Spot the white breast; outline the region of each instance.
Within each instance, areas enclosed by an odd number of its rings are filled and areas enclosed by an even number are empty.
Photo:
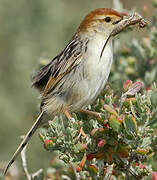
[[[109,40],[104,50],[101,59],[100,57],[102,50],[106,41],[106,39],[102,39],[102,36],[97,36],[97,37],[93,39],[90,43],[88,47],[89,47],[86,54],[86,62],[85,66],[86,72],[88,75],[88,80],[87,78],[88,84],[88,95],[92,101],[94,100],[103,88],[108,78],[110,71],[112,63],[113,58],[112,43],[112,39]]]
[[[101,53],[106,40],[104,39],[100,36],[89,41],[87,50],[83,57],[81,66],[77,69],[75,76],[77,76],[76,79],[80,80],[72,86],[68,91],[70,92],[70,96],[71,98],[68,103],[68,108],[72,111],[77,111],[90,104],[94,101],[103,88],[108,78],[110,70],[112,63],[113,56],[112,51],[112,40],[109,41],[106,46],[103,53],[102,57],[100,58]],[[69,79],[73,77],[73,73],[68,79],[69,83],[73,81]],[[80,74],[80,68],[81,70],[81,77]],[[66,86],[67,88],[67,83]]]

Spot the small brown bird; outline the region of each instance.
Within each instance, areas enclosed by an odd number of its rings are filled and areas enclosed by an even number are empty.
[[[40,69],[38,73],[34,76],[32,85],[40,91],[42,100],[41,105],[41,113],[32,127],[29,131],[20,145],[9,162],[5,170],[4,174],[6,174],[8,169],[28,142],[38,127],[47,122],[48,122],[48,119],[42,117],[47,114],[52,116],[52,118],[57,115],[65,114],[68,119],[70,119],[70,113],[81,111],[85,107],[93,102],[104,87],[109,75],[111,66],[113,58],[112,41],[113,36],[117,34],[121,31],[128,26],[133,24],[140,23],[141,27],[145,26],[142,20],[143,20],[141,16],[137,14],[128,18],[123,20],[124,14],[118,12],[114,10],[105,8],[100,8],[95,10],[90,13],[84,18],[72,39],[62,51],[52,61],[42,68]]]

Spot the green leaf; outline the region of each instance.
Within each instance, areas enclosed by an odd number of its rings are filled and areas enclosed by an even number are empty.
[[[149,137],[145,137],[143,140],[141,147],[144,148],[148,147],[151,143],[151,138]]]
[[[118,117],[118,115],[116,111],[111,107],[109,105],[105,104],[104,107],[105,110],[111,114],[116,115],[114,116]]]
[[[109,119],[109,123],[110,127],[112,127],[114,131],[119,132],[120,131],[121,123],[120,121],[119,123],[119,121],[116,117],[115,115],[111,115]]]
[[[129,115],[125,117],[123,123],[125,128],[127,132],[127,133],[132,134],[137,134],[137,123],[135,119],[132,115]]]
[[[154,91],[151,96],[151,102],[153,106],[157,106],[157,91]]]

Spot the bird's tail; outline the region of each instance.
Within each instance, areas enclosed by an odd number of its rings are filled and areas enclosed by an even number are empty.
[[[41,112],[37,119],[33,125],[24,138],[14,154],[13,155],[11,159],[7,165],[4,172],[4,176],[5,176],[9,168],[13,163],[16,159],[20,153],[26,145],[32,136],[40,125],[42,120],[42,118],[44,114],[44,112]]]

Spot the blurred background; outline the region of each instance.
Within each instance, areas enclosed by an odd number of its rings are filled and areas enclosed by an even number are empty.
[[[84,16],[90,11],[99,7],[109,7],[113,8],[115,4],[113,1],[107,0],[81,0],[77,1],[71,0],[15,0],[11,2],[10,0],[0,0],[0,115],[0,167],[4,166],[6,162],[10,159],[20,142],[20,136],[26,133],[31,126],[38,114],[40,101],[38,92],[31,88],[31,76],[39,67],[39,62],[41,57],[53,58],[61,51],[71,38]],[[49,162],[52,154],[45,151],[36,133],[29,144],[28,149],[28,168],[34,171],[40,168],[45,168],[49,166]],[[152,4],[150,0],[140,0],[136,1],[124,0],[120,0],[123,4],[124,9],[137,11],[138,12],[151,21],[151,16],[153,12]],[[137,35],[135,30],[125,35],[121,35],[122,39],[125,40]],[[16,163],[20,168],[21,164],[20,157]],[[143,37],[144,33],[138,33],[138,38]],[[144,31],[145,35],[148,32]]]

